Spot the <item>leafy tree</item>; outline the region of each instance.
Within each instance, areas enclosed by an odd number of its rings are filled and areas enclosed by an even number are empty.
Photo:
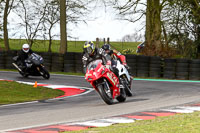
[[[184,57],[189,57],[189,58],[193,57],[193,58],[197,56],[197,49],[199,42],[199,16],[196,16],[196,12],[198,12],[198,5],[194,6],[193,4],[194,0],[189,1],[185,0],[182,1],[174,0],[173,1],[169,0],[162,13],[162,22],[163,26],[165,29],[165,42],[172,45],[172,44],[177,47],[177,49],[178,53],[182,55]]]

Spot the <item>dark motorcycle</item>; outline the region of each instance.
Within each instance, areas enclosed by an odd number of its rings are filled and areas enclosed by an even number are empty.
[[[18,56],[13,57],[14,63],[12,63],[17,69],[19,72],[23,77],[34,76],[41,76],[46,79],[49,79],[50,78],[50,74],[49,73],[46,69],[43,64],[44,61],[42,57],[39,55],[35,53],[31,53],[33,54],[29,55],[28,59],[25,60],[26,66],[24,69],[24,65],[23,67],[22,62],[20,61]]]

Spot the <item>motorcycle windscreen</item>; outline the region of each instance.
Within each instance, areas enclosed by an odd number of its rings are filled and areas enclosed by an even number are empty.
[[[98,60],[93,61],[88,64],[87,69],[87,70],[91,70],[95,69],[98,65],[100,63],[102,63],[102,60],[98,59]]]

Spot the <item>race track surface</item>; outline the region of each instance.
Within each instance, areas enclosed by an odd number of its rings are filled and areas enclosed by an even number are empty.
[[[0,106],[0,131],[32,127],[45,125],[54,124],[65,122],[73,122],[110,117],[112,116],[138,112],[149,110],[153,110],[192,102],[200,101],[200,82],[180,82],[158,81],[134,80],[132,88],[134,92],[134,96],[127,98],[126,102],[122,103],[117,102],[113,105],[109,105],[105,104],[96,91],[92,91],[83,95],[76,96],[72,97],[67,97],[62,99],[58,99],[43,101],[21,104],[12,105],[4,106]],[[57,75],[51,75],[51,79],[46,80],[41,77],[33,77],[25,78],[21,77],[18,73],[14,72],[0,72],[0,79],[20,81],[44,83],[54,85],[78,86],[81,87],[91,88],[91,86],[85,81],[84,77],[73,76]]]

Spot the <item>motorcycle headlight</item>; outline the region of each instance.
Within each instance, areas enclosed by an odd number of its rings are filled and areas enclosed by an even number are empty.
[[[88,78],[88,80],[92,80],[92,78]]]
[[[104,74],[105,71],[104,70],[100,73],[103,74]]]

